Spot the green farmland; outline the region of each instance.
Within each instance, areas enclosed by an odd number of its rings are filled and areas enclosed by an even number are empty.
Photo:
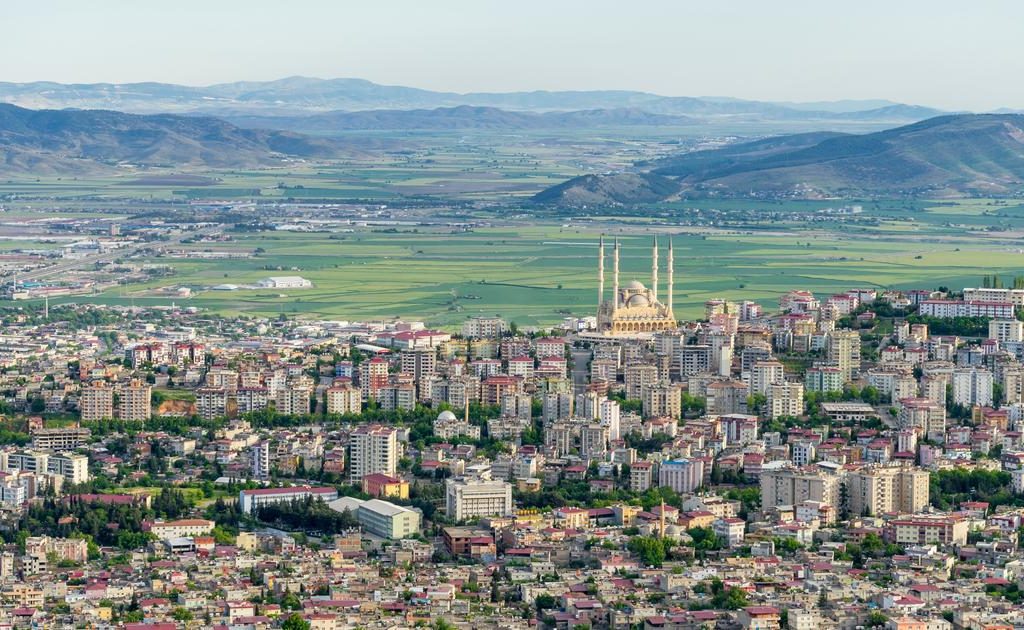
[[[146,262],[172,264],[177,274],[148,285],[137,285],[84,299],[104,303],[145,305],[179,303],[233,314],[311,316],[350,320],[399,317],[424,319],[435,325],[451,328],[470,315],[498,314],[524,325],[551,325],[567,315],[592,315],[597,301],[596,244],[600,232],[619,236],[622,247],[622,281],[649,281],[651,237],[657,233],[662,240],[661,283],[666,282],[665,239],[671,234],[675,247],[675,303],[677,315],[687,318],[701,315],[703,303],[710,298],[753,299],[770,306],[787,290],[798,288],[824,293],[855,287],[959,287],[978,283],[982,274],[1024,274],[1024,257],[1010,235],[964,234],[936,226],[925,235],[920,228],[897,230],[883,224],[870,230],[845,234],[840,230],[753,232],[694,231],[651,224],[600,224],[578,228],[549,223],[541,225],[514,225],[459,232],[438,229],[398,232],[359,231],[347,234],[267,232],[234,234],[234,240],[211,249],[263,253],[243,259],[152,259]],[[217,284],[246,285],[272,275],[300,275],[314,282],[313,288],[285,290],[269,289],[211,290]],[[154,296],[155,288],[186,285],[194,290],[190,299]],[[606,288],[611,288],[611,249],[606,254]]]

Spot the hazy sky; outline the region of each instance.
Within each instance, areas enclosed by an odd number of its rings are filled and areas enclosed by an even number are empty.
[[[882,98],[952,109],[1024,108],[1024,3],[1020,0],[543,0],[99,0],[0,0],[0,81],[122,82],[157,81],[196,85],[243,80],[266,80],[292,75],[365,78],[377,82],[452,91],[488,91],[590,89],[636,89],[671,95],[721,95],[763,100],[830,100],[848,98]]]

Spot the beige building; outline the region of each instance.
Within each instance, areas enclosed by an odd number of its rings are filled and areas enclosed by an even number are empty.
[[[87,421],[114,418],[114,392],[106,382],[98,381],[82,389],[79,404],[81,419]]]
[[[635,400],[640,399],[644,387],[655,384],[658,380],[658,371],[656,366],[650,364],[640,363],[628,365],[624,368],[624,378],[627,398]]]
[[[161,540],[172,538],[200,536],[208,534],[212,531],[215,525],[214,521],[202,519],[182,519],[173,521],[160,521],[152,523],[149,531]]]
[[[847,474],[847,485],[848,507],[851,515],[858,516],[865,515],[878,516],[888,512],[915,513],[925,508],[929,501],[929,473],[925,470],[895,466],[872,466]]]
[[[310,391],[307,387],[300,385],[290,385],[287,387],[283,388],[278,391],[275,397],[275,409],[279,414],[290,415],[308,415],[310,412]]]
[[[763,509],[781,506],[794,506],[807,501],[817,501],[838,509],[839,505],[841,479],[839,475],[831,471],[823,469],[810,470],[791,467],[767,468],[761,471],[760,481]]]
[[[773,419],[785,416],[801,416],[804,411],[804,387],[802,383],[796,383],[785,382],[768,386],[767,398],[769,417]]]
[[[148,384],[138,380],[134,380],[118,389],[118,417],[123,420],[136,421],[143,421],[151,418],[151,405],[152,387]]]
[[[750,395],[754,395],[758,394],[767,396],[770,386],[776,384],[784,383],[784,368],[782,363],[776,360],[769,360],[767,361],[758,361],[751,367],[749,389]]]
[[[827,359],[830,364],[840,369],[844,383],[850,381],[859,372],[861,355],[861,340],[858,332],[851,330],[836,330],[828,334]]]
[[[325,394],[326,400],[326,410],[328,414],[359,414],[362,410],[362,394],[360,390],[350,384],[332,386],[327,389]]]
[[[1017,342],[1024,341],[1024,322],[1013,319],[990,319],[988,326],[988,338],[996,340],[1001,343],[1010,342]]]
[[[641,392],[642,408],[644,416],[649,418],[654,417],[666,416],[671,418],[678,419],[682,416],[681,391],[678,386],[667,381],[663,381],[657,384],[646,386]]]

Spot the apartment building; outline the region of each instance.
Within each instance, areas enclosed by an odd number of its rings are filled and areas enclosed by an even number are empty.
[[[98,381],[82,388],[79,403],[80,416],[83,421],[91,421],[114,418],[114,391],[106,382]]]
[[[136,421],[143,421],[151,418],[151,405],[152,387],[148,384],[136,379],[119,387],[117,391],[118,395],[118,416],[121,420]]]
[[[380,425],[364,425],[355,429],[350,436],[349,441],[350,450],[349,463],[350,481],[354,483],[359,482],[366,474],[377,473],[393,476],[397,473],[397,465],[400,453],[397,438],[397,429]]]

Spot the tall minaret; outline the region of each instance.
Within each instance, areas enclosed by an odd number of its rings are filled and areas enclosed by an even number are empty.
[[[670,314],[674,317],[673,308],[673,287],[674,281],[673,277],[674,269],[674,260],[672,239],[670,238],[667,258],[668,276],[667,281],[668,285],[667,290],[667,307]]]
[[[603,235],[601,235],[599,242],[599,250],[598,255],[599,259],[598,280],[599,284],[598,295],[598,309],[600,310],[603,301],[604,283],[604,246]]]
[[[614,242],[613,255],[613,289],[612,312],[614,313],[618,307],[619,303],[619,243],[617,237]]]
[[[652,253],[651,289],[651,293],[654,301],[657,301],[658,285],[658,249],[657,238],[655,235],[654,239]]]

